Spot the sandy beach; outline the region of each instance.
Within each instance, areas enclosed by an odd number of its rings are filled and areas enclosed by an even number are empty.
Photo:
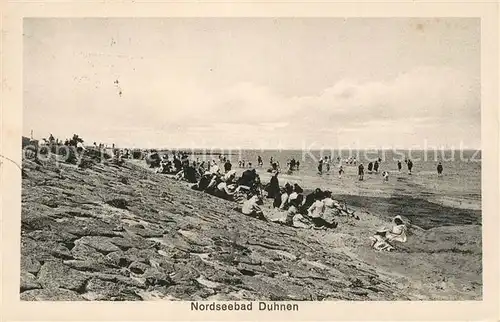
[[[23,163],[21,243],[21,300],[363,300],[482,300],[482,255],[480,213],[475,206],[460,205],[444,199],[425,200],[402,194],[395,196],[381,194],[368,196],[355,190],[339,187],[334,192],[336,198],[346,200],[350,209],[355,210],[360,220],[344,217],[338,217],[339,226],[332,230],[298,229],[247,217],[234,210],[235,203],[190,189],[189,184],[152,172],[143,161],[128,160],[121,166],[100,163],[83,170],[73,165],[44,162],[40,165],[26,159]],[[390,217],[397,213],[411,222],[407,243],[399,245],[396,252],[378,252],[371,248],[369,238],[378,227],[390,225]],[[267,182],[266,174],[261,173],[262,181]]]

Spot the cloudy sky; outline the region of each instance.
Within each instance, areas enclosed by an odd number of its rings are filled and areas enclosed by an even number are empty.
[[[24,19],[24,136],[33,131],[36,138],[47,137],[49,132],[62,139],[78,132],[89,144],[96,141],[131,147],[194,147],[255,148],[260,149],[317,147],[388,147],[408,148],[427,145],[480,147],[480,22],[476,19],[366,19],[316,18],[256,19],[252,18],[76,19],[37,19]]]

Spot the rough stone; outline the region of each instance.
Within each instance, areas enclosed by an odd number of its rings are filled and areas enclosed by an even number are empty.
[[[118,251],[121,249],[120,248],[112,243],[109,238],[105,237],[93,236],[85,236],[81,238],[75,243],[80,243],[84,245],[86,245],[93,248],[102,253],[105,255],[112,252]]]
[[[75,292],[66,289],[56,288],[52,288],[50,289],[34,289],[25,291],[20,294],[20,299],[23,301],[81,301],[85,299]]]
[[[85,284],[89,277],[80,272],[69,267],[65,265],[61,262],[54,261],[50,261],[45,263],[41,268],[38,277],[38,282],[45,288],[62,288],[71,290],[81,292]]]
[[[41,284],[36,281],[36,277],[32,274],[27,272],[21,272],[20,287],[20,291],[23,292],[27,290],[33,289],[37,289],[41,288]]]
[[[21,271],[25,271],[36,275],[39,271],[41,267],[41,266],[40,262],[36,260],[33,256],[21,256]]]

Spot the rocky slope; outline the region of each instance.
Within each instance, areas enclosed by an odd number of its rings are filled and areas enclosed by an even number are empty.
[[[481,299],[481,226],[435,228],[427,231],[414,229],[409,241],[397,253],[378,253],[371,249],[367,238],[375,228],[387,222],[367,208],[357,210],[361,220],[339,219],[339,227],[333,231],[296,229],[247,217],[233,210],[235,204],[191,189],[183,183],[155,174],[135,164],[127,163],[122,166],[97,164],[87,169],[80,169],[75,166],[48,162],[40,165],[27,160],[23,162],[20,297],[24,300],[225,300],[239,299],[260,300],[398,300],[421,299]]]

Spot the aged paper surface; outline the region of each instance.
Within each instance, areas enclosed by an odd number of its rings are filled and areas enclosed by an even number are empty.
[[[10,1],[2,6],[2,99],[0,159],[2,211],[2,316],[6,321],[62,320],[498,320],[498,21],[497,3],[414,2],[360,3],[187,3],[131,2],[123,3]]]

